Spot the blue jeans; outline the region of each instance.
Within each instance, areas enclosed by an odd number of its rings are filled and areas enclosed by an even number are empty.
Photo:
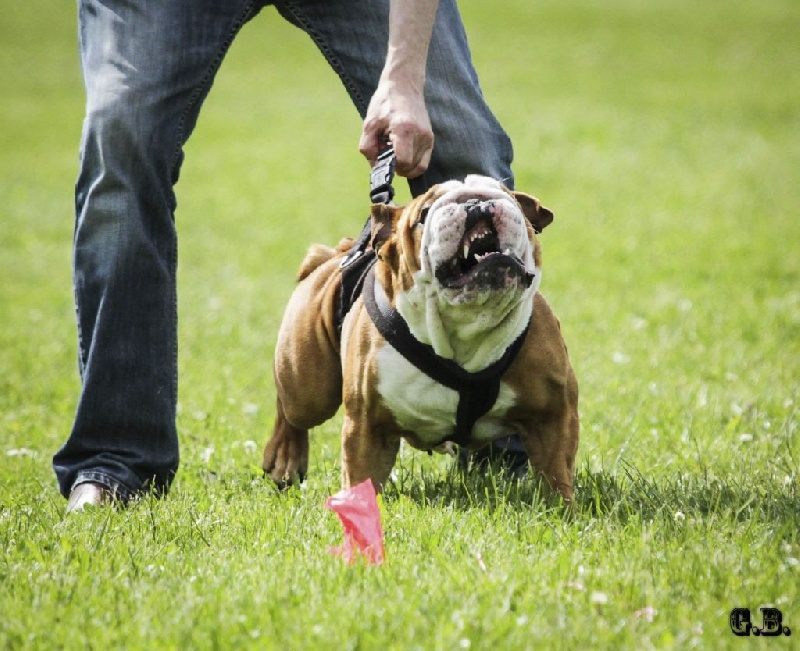
[[[125,501],[144,491],[166,492],[178,468],[179,450],[175,419],[177,398],[177,346],[175,193],[185,145],[195,126],[198,114],[226,52],[240,28],[267,4],[273,4],[282,16],[309,34],[340,78],[362,117],[382,69],[388,33],[388,0],[162,0],[150,3],[109,0],[79,0],[79,45],[87,98],[76,198],[73,277],[77,311],[81,392],[71,435],[52,460],[62,494],[66,496],[77,483],[97,481]],[[436,141],[428,173],[409,184],[415,194],[440,181],[476,172],[499,178],[512,187],[510,141],[482,99],[455,0],[442,0],[430,50],[427,101]]]

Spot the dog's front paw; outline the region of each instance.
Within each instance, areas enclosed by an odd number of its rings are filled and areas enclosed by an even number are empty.
[[[262,466],[265,474],[270,476],[281,489],[302,482],[305,478],[308,466],[309,444],[308,431],[295,428],[284,421],[280,426],[276,425],[275,432],[264,448]]]

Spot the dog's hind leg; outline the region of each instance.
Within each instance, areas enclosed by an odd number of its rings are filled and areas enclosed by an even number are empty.
[[[341,402],[341,376],[338,365],[338,355],[331,349],[326,351],[316,350],[311,358],[317,360],[317,368],[309,370],[305,377],[285,369],[281,372],[276,371],[277,396],[275,421],[272,436],[264,448],[262,464],[263,471],[282,487],[303,481],[308,470],[309,452],[309,430],[325,422],[335,414]],[[324,358],[331,358],[324,364]]]
[[[262,465],[265,472],[281,486],[302,481],[308,469],[309,453],[309,431],[334,416],[341,402],[342,381],[339,351],[339,336],[335,322],[335,306],[340,277],[337,258],[330,258],[321,262],[317,259],[319,251],[313,248],[300,273],[301,281],[295,290],[284,313],[275,350],[274,371],[277,400],[276,417],[272,436],[264,449]]]
[[[308,430],[296,427],[287,420],[281,401],[277,400],[276,417],[273,434],[263,451],[262,468],[281,488],[303,481],[307,472],[309,455],[309,437]]]

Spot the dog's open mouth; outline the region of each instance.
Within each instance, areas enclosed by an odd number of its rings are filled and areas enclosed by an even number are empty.
[[[509,286],[512,281],[516,281],[529,288],[535,276],[527,270],[522,260],[512,253],[510,249],[501,250],[501,244],[490,214],[482,212],[478,214],[473,212],[467,215],[464,235],[454,256],[437,267],[435,275],[443,287],[455,289],[470,287],[493,289],[501,289]]]

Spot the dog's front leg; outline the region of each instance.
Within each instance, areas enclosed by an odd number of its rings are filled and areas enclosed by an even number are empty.
[[[345,412],[342,434],[342,488],[349,488],[367,479],[371,479],[377,492],[381,492],[395,463],[400,444],[400,437],[384,433],[380,427],[372,427],[363,419],[354,417]]]
[[[541,479],[545,495],[549,496],[555,491],[567,503],[572,502],[575,463],[579,434],[579,421],[577,411],[573,406],[568,405],[556,413],[543,413],[529,421],[525,426],[525,432],[520,438],[529,457],[532,468]]]

